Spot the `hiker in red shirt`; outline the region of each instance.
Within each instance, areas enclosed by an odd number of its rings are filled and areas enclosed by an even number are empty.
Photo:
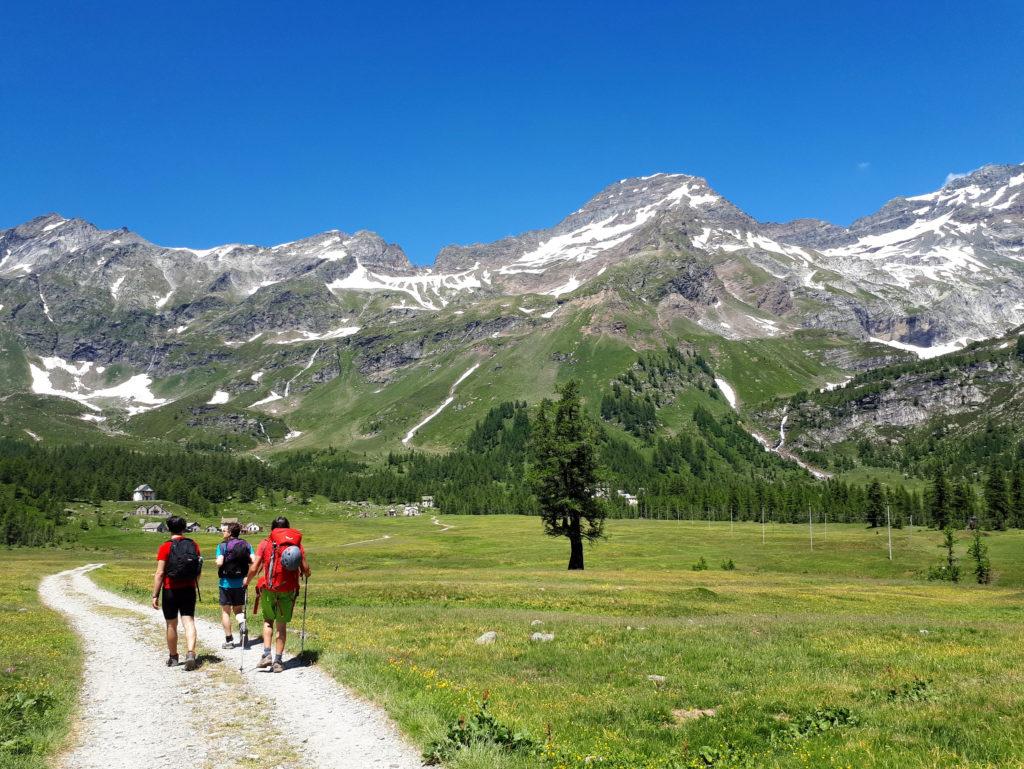
[[[301,575],[308,579],[311,573],[302,544],[302,533],[291,528],[288,519],[282,516],[273,521],[270,534],[257,548],[256,557],[244,581],[244,587],[259,573],[264,572],[257,584],[257,602],[261,603],[264,622],[263,635],[263,654],[257,668],[267,668],[276,673],[283,671],[283,656],[287,634],[287,623],[291,620],[295,602],[299,592],[299,579]],[[273,659],[271,655],[271,645],[276,627],[277,635]]]
[[[185,669],[190,671],[196,668],[196,629],[194,619],[198,585],[202,562],[198,545],[191,539],[183,537],[186,526],[185,520],[178,516],[171,516],[166,524],[172,535],[171,539],[161,545],[157,554],[157,567],[154,577],[152,604],[154,609],[160,608],[161,592],[163,599],[163,612],[166,623],[166,637],[169,654],[166,664],[169,668],[178,664],[178,618],[179,614],[185,629],[187,651]]]

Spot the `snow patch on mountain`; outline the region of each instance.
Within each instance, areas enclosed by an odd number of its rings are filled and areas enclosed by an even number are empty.
[[[208,405],[219,405],[227,403],[230,399],[230,395],[227,391],[217,390],[207,402]]]
[[[345,325],[325,332],[319,333],[304,330],[280,332],[276,338],[270,341],[274,344],[292,344],[311,341],[326,340],[343,338],[355,334],[360,330],[361,326],[349,326]]]
[[[437,416],[454,401],[456,390],[461,383],[475,371],[479,368],[480,364],[478,361],[467,370],[454,382],[449,391],[448,397],[431,413],[420,422],[409,430],[402,440],[403,445],[408,445],[418,431]]]
[[[920,359],[928,359],[959,350],[966,346],[972,340],[962,337],[946,343],[929,347],[920,346],[894,340],[887,340],[871,336],[869,341],[886,345],[898,349],[915,353]]]
[[[549,295],[557,298],[563,294],[570,293],[578,288],[582,285],[582,283],[575,274],[570,276],[566,283],[544,292],[545,295]]]
[[[326,287],[333,292],[346,290],[363,291],[395,291],[407,294],[423,309],[436,310],[443,308],[450,302],[452,295],[481,288],[483,284],[475,269],[454,273],[441,274],[423,273],[411,276],[391,276],[373,272],[357,261],[355,269],[345,277],[326,283]]]
[[[714,381],[725,397],[729,404],[733,409],[737,409],[737,397],[734,388],[726,380],[716,377]]]
[[[170,401],[155,396],[150,389],[153,381],[147,374],[138,374],[119,384],[103,388],[92,388],[82,380],[93,371],[101,374],[104,367],[94,368],[94,363],[87,361],[73,363],[54,356],[40,358],[41,366],[29,361],[32,393],[49,395],[73,400],[94,411],[100,411],[102,405],[113,405],[132,415],[155,408]],[[118,403],[109,404],[110,400]]]

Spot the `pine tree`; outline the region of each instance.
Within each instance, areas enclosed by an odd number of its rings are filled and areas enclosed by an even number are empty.
[[[945,529],[950,522],[950,502],[951,492],[941,463],[936,469],[928,499],[928,511],[930,519],[932,525],[939,529]]]
[[[582,411],[578,383],[570,380],[559,391],[560,399],[556,405],[545,399],[541,406],[532,429],[529,480],[538,501],[545,531],[550,536],[566,536],[570,542],[569,570],[584,570],[583,540],[596,541],[602,537],[605,511],[594,496],[598,486],[597,465],[593,432]]]
[[[1018,463],[1014,467],[1011,478],[1010,485],[1011,520],[1014,527],[1024,527],[1024,464]]]
[[[995,530],[1005,530],[1009,516],[1009,498],[1006,485],[1005,474],[1001,468],[994,464],[989,469],[985,490],[985,499],[989,523]]]
[[[959,582],[960,576],[960,568],[954,551],[955,545],[955,536],[953,528],[948,525],[944,530],[944,538],[942,547],[946,550],[946,578],[953,582]]]
[[[875,478],[868,487],[867,496],[867,504],[865,512],[865,519],[871,528],[875,528],[884,524],[886,519],[886,499],[885,492],[879,481]]]
[[[966,479],[961,478],[953,485],[950,505],[952,522],[957,526],[964,525],[976,514],[976,503],[974,491]]]
[[[972,543],[969,548],[968,553],[975,562],[975,566],[974,573],[979,584],[988,584],[991,580],[991,566],[987,546],[982,541],[980,527],[975,529]]]

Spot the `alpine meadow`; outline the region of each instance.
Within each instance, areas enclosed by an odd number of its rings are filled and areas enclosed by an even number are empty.
[[[1024,20],[1014,3],[944,7],[616,4],[299,5],[39,7],[15,2],[0,33],[8,119],[0,133],[10,180],[0,198],[0,769],[418,769],[1024,769],[1024,178],[1021,88]]]

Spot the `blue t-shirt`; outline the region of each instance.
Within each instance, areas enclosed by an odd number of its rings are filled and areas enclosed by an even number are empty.
[[[226,588],[239,588],[243,587],[243,581],[244,577],[219,577],[219,587]],[[227,541],[223,541],[217,545],[215,557],[226,556],[226,547]],[[240,544],[233,547],[244,547],[248,547],[248,542],[244,545]],[[244,542],[244,540],[239,540],[239,542]],[[251,554],[251,547],[249,549]]]

